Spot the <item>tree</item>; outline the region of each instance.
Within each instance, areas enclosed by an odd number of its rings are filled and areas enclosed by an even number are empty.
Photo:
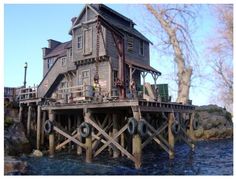
[[[192,64],[194,57],[195,51],[193,43],[190,34],[191,34],[190,27],[192,22],[194,22],[195,16],[195,12],[192,6],[188,5],[155,5],[145,4],[146,7],[149,13],[151,13],[155,18],[157,22],[162,30],[156,31],[158,32],[156,35],[161,37],[162,45],[162,49],[165,50],[167,49],[172,51],[174,57],[174,61],[177,66],[177,76],[178,92],[176,101],[186,104],[189,98],[189,92],[191,84],[191,79],[193,72]]]
[[[207,51],[208,57],[208,61],[214,73],[214,86],[217,98],[216,99],[224,106],[230,111],[232,112],[233,100],[233,4],[229,5],[216,5],[212,7],[213,15],[215,16],[217,23],[215,28],[216,30],[213,37],[211,36],[208,41],[208,47]]]

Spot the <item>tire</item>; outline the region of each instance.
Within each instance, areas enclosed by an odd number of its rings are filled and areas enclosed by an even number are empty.
[[[137,133],[137,126],[138,124],[136,119],[132,117],[130,119],[129,117],[128,124],[128,132],[131,134],[129,135],[133,135]]]
[[[79,127],[79,132],[81,136],[85,138],[89,136],[91,133],[91,128],[89,124],[85,122],[83,122]]]
[[[198,119],[194,119],[192,123],[193,130],[197,130],[199,128],[200,124]]]
[[[143,137],[147,135],[147,132],[148,128],[146,123],[144,122],[146,121],[141,121],[138,123],[138,127],[137,128],[139,129],[137,129],[140,136]]]
[[[44,132],[47,134],[51,134],[53,130],[53,124],[50,120],[46,120],[44,124]]]
[[[178,121],[174,121],[171,126],[171,130],[174,135],[178,135],[180,132],[180,123]]]

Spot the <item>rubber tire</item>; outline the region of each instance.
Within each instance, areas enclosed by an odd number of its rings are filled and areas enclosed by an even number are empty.
[[[138,127],[137,128],[139,129],[137,129],[140,136],[143,137],[147,135],[147,132],[148,128],[146,123],[144,122],[146,121],[141,121],[138,123]]]
[[[51,134],[53,130],[53,124],[50,120],[46,120],[44,124],[44,132],[47,134]]]
[[[89,124],[85,122],[83,122],[79,127],[79,132],[81,136],[85,138],[89,136],[91,133],[91,128]]]
[[[171,126],[171,130],[174,135],[178,135],[180,132],[180,127],[181,129],[180,124],[178,121],[174,121]]]
[[[132,117],[128,119],[128,131],[130,134],[131,135],[137,134],[137,128],[138,124],[136,119],[133,117]]]
[[[198,119],[194,119],[192,123],[193,130],[197,130],[199,127],[200,126],[199,121]]]

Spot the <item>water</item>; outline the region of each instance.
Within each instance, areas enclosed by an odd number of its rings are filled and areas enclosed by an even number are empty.
[[[40,158],[25,157],[21,158],[28,162],[29,166],[28,174],[35,175],[233,175],[233,139],[229,139],[225,140],[219,140],[198,142],[194,153],[192,152],[188,146],[184,144],[177,144],[175,148],[175,160],[168,160],[168,154],[164,151],[152,148],[152,150],[144,149],[142,169],[135,170],[133,162],[124,157],[118,159],[114,159],[108,156],[108,153],[106,152],[93,159],[93,163],[89,164],[84,162],[84,156],[78,156],[67,153],[59,153],[53,158],[48,158],[47,156]]]

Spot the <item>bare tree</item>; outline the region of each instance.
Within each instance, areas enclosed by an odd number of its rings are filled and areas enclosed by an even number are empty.
[[[216,31],[214,32],[214,36],[211,36],[208,41],[208,49],[207,51],[209,64],[212,69],[214,73],[214,82],[215,90],[217,97],[216,99],[230,111],[232,112],[233,100],[233,5],[215,5],[212,9],[214,15],[217,21],[216,28],[215,26]]]
[[[192,6],[188,5],[165,5],[163,4],[159,5],[155,5],[145,4],[146,7],[149,13],[150,13],[154,16],[156,20],[159,25],[159,30],[156,31],[156,35],[161,37],[162,45],[162,50],[167,50],[172,53],[174,57],[174,61],[177,67],[177,76],[178,92],[176,101],[186,104],[189,98],[189,92],[191,84],[191,79],[193,72],[193,68],[192,68],[195,52],[194,46],[191,37],[191,30],[190,32],[191,23],[193,23],[195,18],[195,12]]]

